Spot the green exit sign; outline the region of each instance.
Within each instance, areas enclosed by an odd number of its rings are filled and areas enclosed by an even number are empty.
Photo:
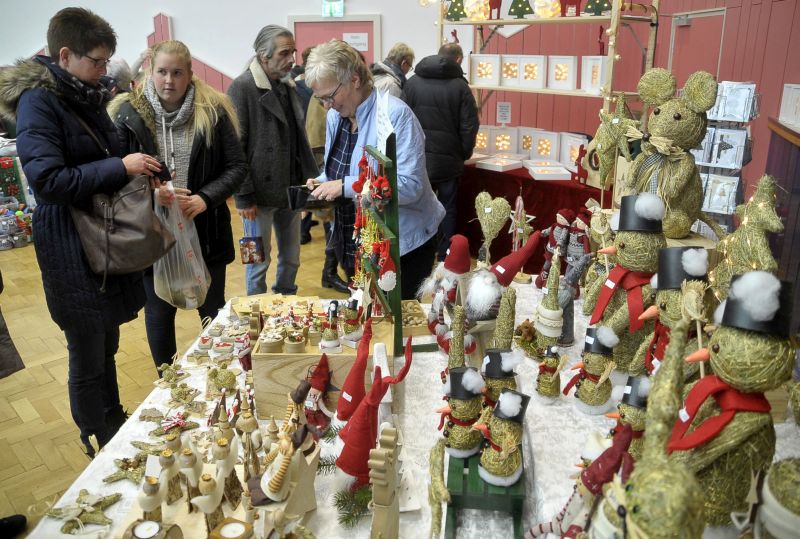
[[[344,17],[344,0],[322,0],[322,17]]]

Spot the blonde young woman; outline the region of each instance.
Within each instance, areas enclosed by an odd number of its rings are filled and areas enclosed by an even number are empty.
[[[109,113],[116,125],[121,145],[127,151],[132,148],[163,160],[172,176],[175,189],[174,195],[162,188],[159,193],[160,202],[167,203],[175,195],[185,216],[194,220],[204,259],[212,279],[205,303],[197,309],[201,317],[214,317],[225,302],[224,293],[226,267],[235,257],[229,211],[226,202],[239,187],[247,172],[245,157],[239,143],[237,118],[230,100],[193,75],[191,53],[181,41],[165,41],[153,47],[150,67],[145,82],[133,91],[117,96],[109,106]],[[175,308],[155,295],[152,270],[145,272],[145,322],[149,345],[155,364],[170,363],[176,351],[175,332]]]

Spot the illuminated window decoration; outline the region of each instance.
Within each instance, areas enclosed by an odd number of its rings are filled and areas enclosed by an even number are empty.
[[[589,93],[597,95],[601,93],[605,80],[606,68],[608,59],[604,56],[582,56],[581,79],[581,89]]]
[[[539,64],[524,64],[524,78],[527,80],[537,80],[539,76]]]
[[[577,57],[573,56],[550,56],[548,59],[549,66],[548,73],[548,88],[563,90],[576,90],[576,79]]]
[[[561,12],[560,4],[560,0],[534,0],[532,3],[535,15],[540,18],[551,18],[560,16]]]
[[[468,18],[474,21],[480,21],[487,20],[489,16],[489,0],[464,0],[464,8]]]
[[[538,139],[537,144],[537,155],[544,157],[548,157],[551,155],[552,145],[552,141],[548,139]]]
[[[547,76],[547,57],[542,55],[524,55],[519,57],[519,85],[523,87],[540,89],[545,87]]]
[[[563,166],[573,172],[576,172],[575,160],[577,160],[580,146],[588,147],[588,138],[582,135],[565,132],[559,133],[559,148],[560,146],[559,160]]]
[[[570,153],[570,161],[574,163],[578,159],[579,151],[580,146],[570,146],[569,155]]]
[[[522,135],[521,140],[521,149],[526,151],[530,151],[532,147],[533,136],[529,135]]]
[[[493,157],[481,160],[476,163],[476,167],[478,168],[497,171],[507,171],[522,168],[522,161],[518,160],[511,160],[503,158]]]
[[[500,55],[479,54],[472,54],[470,60],[470,77],[472,84],[480,86],[499,86],[501,77],[501,59]]]
[[[497,134],[495,137],[495,148],[500,151],[509,151],[511,147],[511,136],[508,134]]]
[[[518,64],[513,62],[504,62],[502,66],[502,74],[503,78],[508,79],[516,79],[518,76]]]
[[[483,150],[487,149],[488,145],[488,137],[486,132],[480,132],[477,134],[475,148]]]

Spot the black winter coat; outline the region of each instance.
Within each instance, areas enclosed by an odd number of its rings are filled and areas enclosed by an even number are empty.
[[[459,178],[463,172],[464,162],[472,155],[479,126],[479,122],[476,103],[459,65],[451,59],[436,55],[432,55],[422,59],[415,67],[415,75],[407,80],[404,86],[404,99],[417,117],[425,133],[426,161],[428,175],[432,184]]]
[[[113,193],[128,182],[113,124],[105,111],[105,98],[103,93],[71,80],[71,76],[45,57],[22,61],[0,74],[0,112],[17,117],[17,149],[24,171],[38,204],[32,222],[35,249],[42,277],[47,304],[52,318],[61,329],[93,333],[107,332],[135,318],[145,302],[142,273],[108,277],[105,292],[101,292],[102,275],[93,274],[90,269],[70,213],[69,205],[85,206],[95,193]],[[107,157],[74,115],[79,114],[107,146],[112,156]]]
[[[247,165],[234,126],[223,110],[219,109],[211,146],[207,146],[205,137],[199,134],[195,135],[192,145],[187,184],[187,188],[204,199],[208,208],[194,218],[203,257],[207,265],[227,264],[236,259],[231,226],[231,216],[226,202],[238,189],[247,173]],[[140,91],[118,95],[109,107],[109,112],[116,125],[121,147],[128,153],[141,152],[157,156],[154,111],[147,99]]]

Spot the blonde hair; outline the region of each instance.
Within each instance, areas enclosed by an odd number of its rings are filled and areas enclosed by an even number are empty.
[[[386,58],[390,62],[399,66],[406,59],[410,65],[413,63],[415,56],[413,49],[405,43],[399,42],[394,45],[389,51]]]
[[[194,133],[205,136],[207,148],[211,146],[213,142],[214,127],[220,118],[220,112],[224,112],[230,120],[238,136],[239,132],[239,124],[235,109],[228,96],[216,90],[206,83],[195,76],[192,71],[191,83],[195,88],[193,119]],[[157,44],[152,48],[150,56],[151,63],[148,77],[152,77],[156,56],[161,53],[177,55],[186,65],[191,72],[192,57],[188,48],[183,42],[176,40],[169,40]]]
[[[357,51],[344,41],[334,39],[328,42],[318,45],[309,54],[305,69],[305,80],[307,85],[311,86],[321,81],[334,79],[343,84],[348,84],[353,74],[357,74],[363,84],[371,88],[373,87],[373,81],[371,73]]]

